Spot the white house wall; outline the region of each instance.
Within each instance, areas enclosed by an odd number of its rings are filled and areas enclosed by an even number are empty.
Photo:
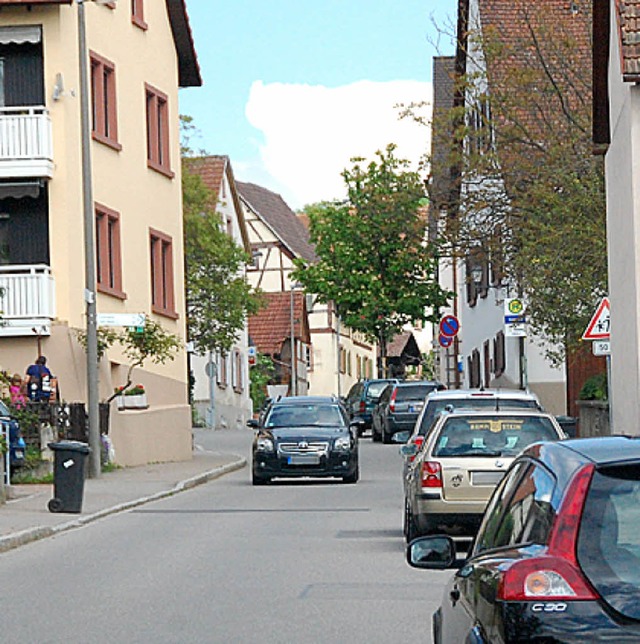
[[[638,307],[638,290],[640,262],[638,257],[639,239],[640,199],[637,180],[640,174],[640,91],[637,85],[622,82],[617,18],[615,12],[611,17],[612,30],[609,77],[611,143],[605,158],[606,169],[607,219],[609,270],[609,291],[611,307],[611,374],[610,399],[612,419],[612,432],[640,434],[638,419],[640,415],[640,338]]]

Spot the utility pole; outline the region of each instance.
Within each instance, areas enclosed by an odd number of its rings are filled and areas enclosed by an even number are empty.
[[[85,288],[87,355],[87,404],[89,445],[91,449],[89,460],[89,477],[98,478],[101,474],[101,446],[99,422],[98,359],[96,302],[96,274],[93,195],[92,189],[91,144],[88,71],[85,12],[85,0],[77,0],[78,14],[78,42],[80,85],[82,160],[82,179],[85,269]]]

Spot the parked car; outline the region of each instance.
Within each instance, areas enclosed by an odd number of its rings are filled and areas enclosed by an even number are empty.
[[[398,436],[398,442],[406,442],[419,448],[423,443],[426,435],[439,414],[446,410],[450,411],[456,409],[488,409],[497,410],[520,409],[543,410],[539,400],[535,394],[522,390],[494,389],[456,389],[452,390],[433,391],[429,394],[413,430],[406,439]],[[406,476],[408,466],[413,459],[413,454],[406,457],[403,475]]]
[[[361,419],[360,428],[360,435],[372,427],[372,411],[382,392],[388,384],[400,382],[398,379],[372,379],[368,380],[361,380],[354,384],[349,391],[345,400],[345,404],[350,420],[357,418]]]
[[[337,398],[321,396],[285,397],[272,403],[262,423],[255,420],[248,421],[247,425],[257,430],[254,438],[252,452],[252,481],[254,485],[263,485],[277,477],[339,477],[346,483],[356,483],[359,477],[359,462],[357,425],[350,424],[345,408]]]
[[[457,563],[455,543],[449,536],[420,537],[407,547],[407,561],[416,568],[437,569],[453,567],[460,568],[445,587],[442,603],[433,616],[434,643],[471,641],[479,643],[548,642],[579,643],[588,642],[637,643],[640,639],[640,442],[637,438],[605,437],[536,444],[527,449],[515,461],[493,495],[467,559]]]
[[[377,403],[372,410],[372,440],[376,442],[391,443],[393,434],[402,431],[413,431],[418,417],[423,408],[425,399],[430,392],[446,389],[445,385],[436,381],[406,381],[388,384],[382,392]]]
[[[553,416],[542,412],[522,410],[498,411],[480,411],[458,410],[440,416],[408,471],[405,484],[404,532],[408,542],[417,536],[445,531],[466,535],[475,535],[490,496],[515,456],[533,442],[544,440],[552,441],[567,438]],[[415,446],[404,445],[402,451],[414,450]]]

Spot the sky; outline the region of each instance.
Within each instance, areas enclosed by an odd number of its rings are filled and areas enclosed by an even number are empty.
[[[450,38],[438,34],[443,29],[449,33],[457,3],[453,0],[246,0],[231,3],[213,0],[186,0],[204,86],[180,90],[180,113],[191,117],[198,134],[189,141],[191,149],[229,156],[236,180],[255,183],[282,195],[292,209],[297,210],[312,202],[344,198],[345,186],[340,172],[351,167],[351,157],[373,158],[391,142],[397,145],[396,157],[409,160],[414,169],[429,146],[429,129],[408,119],[399,119],[398,103],[431,102],[432,56],[454,54]]]

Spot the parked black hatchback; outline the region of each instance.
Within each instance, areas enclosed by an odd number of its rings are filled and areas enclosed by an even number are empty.
[[[640,440],[624,436],[533,444],[516,459],[490,501],[470,554],[446,587],[442,604],[433,616],[434,642],[510,643],[515,642],[640,642]],[[407,557],[411,566],[430,569],[455,566],[455,544],[449,536],[415,538],[408,546]]]
[[[356,425],[350,425],[343,405],[334,397],[314,396],[285,397],[271,405],[261,425],[256,421],[249,421],[248,425],[257,429],[252,448],[252,481],[254,485],[266,484],[274,477],[339,477],[346,483],[356,483],[359,477],[358,439]]]
[[[369,379],[359,381],[353,385],[349,391],[345,400],[345,404],[348,413],[351,420],[360,419],[360,426],[359,430],[360,434],[372,427],[372,412],[374,407],[378,401],[381,394],[388,384],[400,382],[398,379]]]
[[[408,381],[389,384],[383,391],[372,413],[372,440],[378,442],[391,443],[393,434],[403,431],[412,432],[418,417],[424,405],[426,396],[431,392],[447,389],[442,383],[435,381]]]

